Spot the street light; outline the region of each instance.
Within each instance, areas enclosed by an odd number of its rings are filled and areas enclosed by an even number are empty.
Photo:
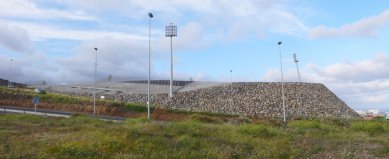
[[[12,80],[11,82],[12,78],[12,65],[13,59],[10,59],[10,64],[9,75],[8,84],[8,88],[11,88],[12,86]]]
[[[149,54],[148,69],[148,103],[147,101],[148,111],[147,118],[150,119],[150,73],[151,65],[150,61],[151,49],[151,19],[153,18],[153,14],[152,13],[148,13],[149,19]]]
[[[166,26],[166,37],[170,37],[171,41],[171,67],[170,84],[170,89],[169,96],[172,97],[173,97],[173,52],[172,41],[172,37],[176,37],[177,35],[177,26],[172,24],[171,22],[169,26]]]
[[[96,52],[95,57],[95,64],[94,79],[94,84],[93,99],[93,114],[96,114],[96,90],[97,92],[96,87],[96,80],[97,64],[97,53],[98,49],[96,48],[94,48],[95,52]]]
[[[281,77],[282,83],[281,81],[282,86],[282,90],[281,91],[282,95],[283,109],[283,119],[285,124],[286,120],[286,112],[285,103],[284,88],[283,74],[282,59],[281,46],[282,42],[280,41],[278,42],[279,50],[280,59],[281,71]]]

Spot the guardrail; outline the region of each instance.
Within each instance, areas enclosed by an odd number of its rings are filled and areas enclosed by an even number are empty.
[[[0,111],[2,112],[1,114],[13,113],[24,114],[28,114],[44,116],[56,117],[60,117],[69,118],[73,115],[78,113],[59,111],[54,110],[38,109],[35,113],[34,109],[30,108],[26,108],[9,106],[0,106]],[[102,120],[109,121],[122,121],[128,119],[124,117],[109,116],[101,115],[82,114],[88,116],[98,118]]]

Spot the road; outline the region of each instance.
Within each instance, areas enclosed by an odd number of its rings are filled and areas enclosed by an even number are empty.
[[[4,106],[0,105],[0,114],[12,113],[25,114],[30,114],[44,116],[57,117],[61,117],[70,118],[73,114],[77,114],[75,113],[62,111],[52,110],[41,109],[37,109],[37,112],[35,112],[33,108],[29,108],[10,106]],[[95,117],[106,121],[122,121],[128,119],[124,117],[110,116],[101,115],[83,114],[91,117]]]

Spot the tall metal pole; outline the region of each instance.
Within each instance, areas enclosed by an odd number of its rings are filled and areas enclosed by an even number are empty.
[[[172,36],[170,37],[171,41],[171,67],[170,82],[170,89],[169,96],[172,97],[173,97],[173,53],[172,40]]]
[[[94,84],[93,99],[93,114],[96,114],[96,90],[97,92],[96,87],[96,80],[97,64],[97,50],[99,49],[95,48],[94,48],[96,53],[95,56],[95,63],[94,78]]]
[[[282,42],[280,42],[282,41],[278,42],[279,50],[280,59],[281,71],[281,77],[282,83],[281,81],[282,86],[282,90],[281,91],[282,95],[283,109],[283,119],[285,124],[286,120],[286,112],[285,103],[284,88],[283,72],[282,58],[281,47]]]
[[[299,71],[298,62],[299,62],[297,58],[296,53],[293,54],[294,61],[296,65],[298,77],[300,83],[301,83],[301,79]],[[296,99],[296,104],[298,107],[299,103],[299,99],[301,92],[300,90],[299,92]],[[300,108],[298,108],[298,114],[300,114]]]
[[[11,82],[12,78],[12,65],[13,59],[10,59],[10,64],[9,75],[8,84],[8,88],[11,88],[12,86],[12,80]]]
[[[295,65],[296,63],[297,71],[300,84],[302,82],[301,79],[299,70],[298,63],[299,62],[295,53],[293,54]]]
[[[150,63],[151,57],[150,59],[151,53],[151,19],[153,18],[153,14],[152,13],[148,13],[149,19],[149,54],[148,69],[148,100],[147,104],[148,110],[147,118],[150,119],[150,77],[151,61]]]
[[[169,26],[166,26],[166,35],[164,36],[169,37],[170,37],[171,43],[171,67],[170,82],[170,86],[169,97],[173,97],[173,51],[172,42],[172,38],[177,36],[177,26],[172,24],[171,22]]]

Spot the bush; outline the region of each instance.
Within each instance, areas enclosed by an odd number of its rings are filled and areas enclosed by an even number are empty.
[[[40,90],[39,94],[46,95],[47,94],[46,90]]]
[[[309,120],[305,121],[301,120],[303,121],[293,121],[289,123],[288,124],[289,127],[297,128],[310,129],[319,129],[320,127],[320,126],[319,122],[314,120]]]
[[[272,131],[266,126],[261,124],[259,125],[246,124],[244,125],[243,125],[238,128],[238,132],[239,132],[244,135],[248,135],[254,137],[272,137],[277,135],[276,132]]]
[[[322,123],[328,124],[329,125],[333,125],[339,127],[348,127],[350,126],[350,122],[347,120],[343,118],[323,118],[319,121]]]
[[[247,117],[242,116],[238,118],[234,118],[228,121],[230,124],[238,125],[241,124],[248,124],[252,123],[252,120],[251,119]]]
[[[215,117],[206,116],[204,115],[195,114],[191,116],[191,118],[194,122],[195,121],[206,123],[211,123],[218,124],[223,123],[223,121]]]
[[[373,120],[378,121],[385,121],[386,120],[385,117],[381,116],[377,116],[373,118]]]
[[[94,148],[88,146],[85,144],[78,142],[71,142],[69,143],[65,143],[61,145],[60,146],[57,151],[58,154],[66,158],[95,158],[98,154]]]
[[[120,102],[114,102],[109,106],[116,107],[123,107],[126,105],[124,103]]]
[[[146,112],[148,111],[147,107],[142,104],[134,103],[130,103],[126,105],[125,108],[130,111],[139,112]],[[151,109],[150,111],[154,110],[152,109],[154,108],[150,108]]]
[[[382,132],[384,132],[384,128],[379,122],[371,121],[362,121],[358,122],[352,123],[351,128],[354,130],[368,133],[369,135],[373,135]]]

